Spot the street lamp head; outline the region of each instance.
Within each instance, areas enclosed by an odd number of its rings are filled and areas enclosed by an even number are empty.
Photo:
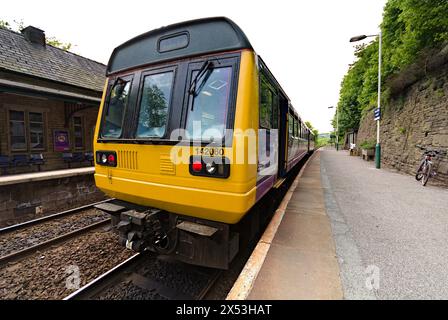
[[[330,109],[334,108],[334,106],[330,106],[330,107],[327,108]]]
[[[355,42],[363,40],[367,38],[367,36],[365,35],[358,35],[360,36],[355,36],[351,38],[350,37],[350,42]]]

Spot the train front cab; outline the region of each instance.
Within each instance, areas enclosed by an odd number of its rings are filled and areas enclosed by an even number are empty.
[[[238,250],[239,235],[233,232],[231,226],[239,222],[261,197],[269,191],[279,179],[284,178],[302,156],[304,141],[298,115],[293,110],[286,95],[242,34],[232,35],[238,29],[227,20],[212,19],[195,23],[194,28],[187,25],[176,25],[140,36],[115,49],[108,66],[108,75],[95,132],[95,184],[109,196],[118,199],[126,211],[120,209],[117,224],[123,242],[127,247],[138,250],[149,246],[157,252],[177,255],[178,259],[189,263],[226,269]],[[145,48],[158,46],[167,34],[180,35],[188,28],[191,46],[195,45],[195,34],[201,34],[201,28],[209,30],[215,27],[227,42],[225,35],[237,37],[233,50],[202,54],[186,57],[167,51],[171,58],[164,61],[163,54],[149,57]],[[260,150],[258,128],[266,130],[266,138],[277,129],[279,138],[273,150]],[[225,134],[224,140],[202,139],[209,123],[214,130],[233,129],[231,136]],[[260,165],[260,153],[275,153],[278,167]],[[204,69],[209,73],[207,79],[191,94],[193,84]],[[191,129],[192,118],[198,120],[202,125],[198,140]],[[219,164],[212,174],[207,171],[208,163]],[[211,43],[196,42],[199,51]],[[213,99],[217,103],[212,109],[206,104]],[[153,106],[159,104],[156,111],[149,108],[149,98]],[[115,101],[120,101],[120,108],[111,108]],[[183,135],[173,134],[179,128],[184,129]],[[251,148],[250,139],[256,139],[255,148]],[[264,73],[266,86],[259,85]],[[292,113],[293,120],[289,121],[288,112]],[[135,61],[147,62],[135,66]],[[247,132],[255,132],[255,136],[248,136]]]

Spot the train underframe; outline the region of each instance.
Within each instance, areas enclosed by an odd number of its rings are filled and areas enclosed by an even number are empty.
[[[185,263],[221,269],[228,269],[231,262],[239,250],[241,228],[240,224],[234,226],[224,223],[185,216],[153,208],[139,206],[134,204],[119,200],[114,200],[110,202],[99,204],[97,208],[111,215],[112,228],[119,236],[120,243],[127,248],[137,252],[150,251],[164,255],[172,256]]]

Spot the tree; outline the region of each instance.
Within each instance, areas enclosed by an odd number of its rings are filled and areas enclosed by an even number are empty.
[[[11,26],[10,26],[9,22],[2,20],[0,20],[0,28],[5,29],[11,30]]]
[[[46,39],[46,44],[59,48],[65,51],[69,51],[72,46],[72,43],[65,43],[59,40],[54,37],[49,37],[47,38]],[[23,20],[18,21],[14,20],[15,28],[13,28],[9,22],[4,20],[0,20],[0,28],[6,29],[14,31],[19,32],[24,29],[24,24]]]
[[[405,70],[412,64],[426,58],[425,54],[446,44],[448,40],[448,1],[444,0],[388,0],[384,9],[381,27],[383,36],[382,71],[382,88],[384,93],[388,90],[387,81],[391,77]],[[350,67],[341,84],[340,95],[338,104],[339,120],[339,135],[348,129],[358,128],[361,117],[375,107],[377,103],[378,69],[378,38],[369,44],[356,46],[355,55],[357,59]],[[382,101],[387,103],[387,94],[382,94]],[[336,123],[335,117],[332,124]]]
[[[64,43],[60,41],[54,37],[49,37],[51,38],[47,38],[46,41],[47,44],[61,49],[65,51],[69,51],[72,46],[72,44],[70,43]]]
[[[142,104],[142,109],[140,115],[139,121],[141,125],[149,129],[152,128],[164,127],[166,123],[167,117],[167,102],[163,92],[158,86],[154,85],[145,87],[143,95]]]

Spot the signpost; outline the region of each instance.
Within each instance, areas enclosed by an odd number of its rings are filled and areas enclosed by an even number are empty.
[[[375,108],[377,109],[374,109],[374,119],[375,121],[379,121],[381,118],[381,113],[379,108]]]

